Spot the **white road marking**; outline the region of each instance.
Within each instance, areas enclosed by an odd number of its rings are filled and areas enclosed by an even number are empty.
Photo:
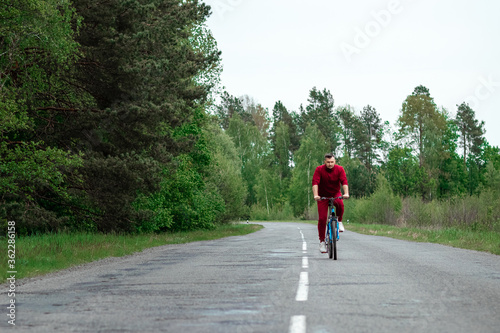
[[[307,301],[308,297],[308,289],[309,285],[308,276],[308,272],[301,272],[300,274],[299,285],[297,291],[296,297],[296,301]]]
[[[296,296],[296,301],[307,301],[308,297],[308,286],[309,288],[308,273],[306,272],[300,272],[299,284]],[[290,322],[289,333],[306,333],[306,316],[302,315],[292,316]],[[307,253],[307,243],[305,240],[304,234],[300,228],[298,228],[301,234],[302,239],[303,243],[302,248],[304,254]],[[308,259],[307,255],[302,258],[302,268],[306,270],[309,266]]]
[[[301,229],[299,228],[298,227],[299,232],[300,232],[303,243],[302,248],[303,253],[306,253],[307,251],[307,241],[306,243],[304,235]]]
[[[305,333],[306,331],[306,316],[300,315],[298,316],[293,316],[291,317],[289,329],[289,333]]]

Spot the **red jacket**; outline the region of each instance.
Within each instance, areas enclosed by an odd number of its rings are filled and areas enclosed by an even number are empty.
[[[315,171],[313,176],[312,185],[318,185],[318,195],[322,197],[334,197],[342,195],[340,190],[341,185],[348,185],[348,184],[344,168],[336,164],[334,165],[333,169],[328,169],[324,164],[317,167]]]

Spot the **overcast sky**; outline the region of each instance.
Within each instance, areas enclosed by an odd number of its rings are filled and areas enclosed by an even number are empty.
[[[336,106],[350,104],[358,112],[368,104],[376,108],[382,119],[394,125],[399,115],[403,101],[419,84],[427,87],[436,104],[456,115],[456,105],[466,101],[475,110],[477,119],[486,123],[486,138],[492,146],[500,146],[500,2],[492,0],[354,0],[350,1],[320,0],[205,0],[212,8],[212,15],[207,22],[222,52],[223,73],[222,83],[230,94],[237,96],[248,95],[271,111],[276,101],[281,100],[289,110],[297,111],[301,103],[306,107],[309,90],[314,87],[331,90]]]

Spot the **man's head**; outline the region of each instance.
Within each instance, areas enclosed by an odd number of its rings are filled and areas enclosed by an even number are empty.
[[[335,158],[332,153],[329,153],[325,154],[325,164],[328,169],[332,169],[334,167],[336,160],[335,162]]]

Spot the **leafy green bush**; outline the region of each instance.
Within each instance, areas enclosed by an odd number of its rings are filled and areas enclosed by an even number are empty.
[[[375,223],[396,225],[398,215],[401,208],[401,199],[393,194],[388,182],[382,174],[377,175],[377,189],[371,196],[359,199],[347,200],[344,202],[345,208],[344,220],[348,219],[360,223]]]
[[[250,210],[250,219],[256,221],[292,221],[298,219],[294,215],[293,209],[288,202],[287,202],[282,205],[276,205],[268,210],[265,206],[258,204],[253,205]]]
[[[215,227],[215,223],[219,220],[219,216],[225,212],[225,204],[223,199],[215,187],[204,181],[203,176],[199,173],[190,156],[186,155],[181,155],[177,160],[178,166],[177,170],[171,174],[166,170],[164,174],[164,178],[160,185],[159,191],[147,197],[143,197],[135,203],[138,210],[148,210],[152,212],[152,218],[140,221],[136,228],[139,232],[164,231],[184,231],[200,229],[211,229]]]

